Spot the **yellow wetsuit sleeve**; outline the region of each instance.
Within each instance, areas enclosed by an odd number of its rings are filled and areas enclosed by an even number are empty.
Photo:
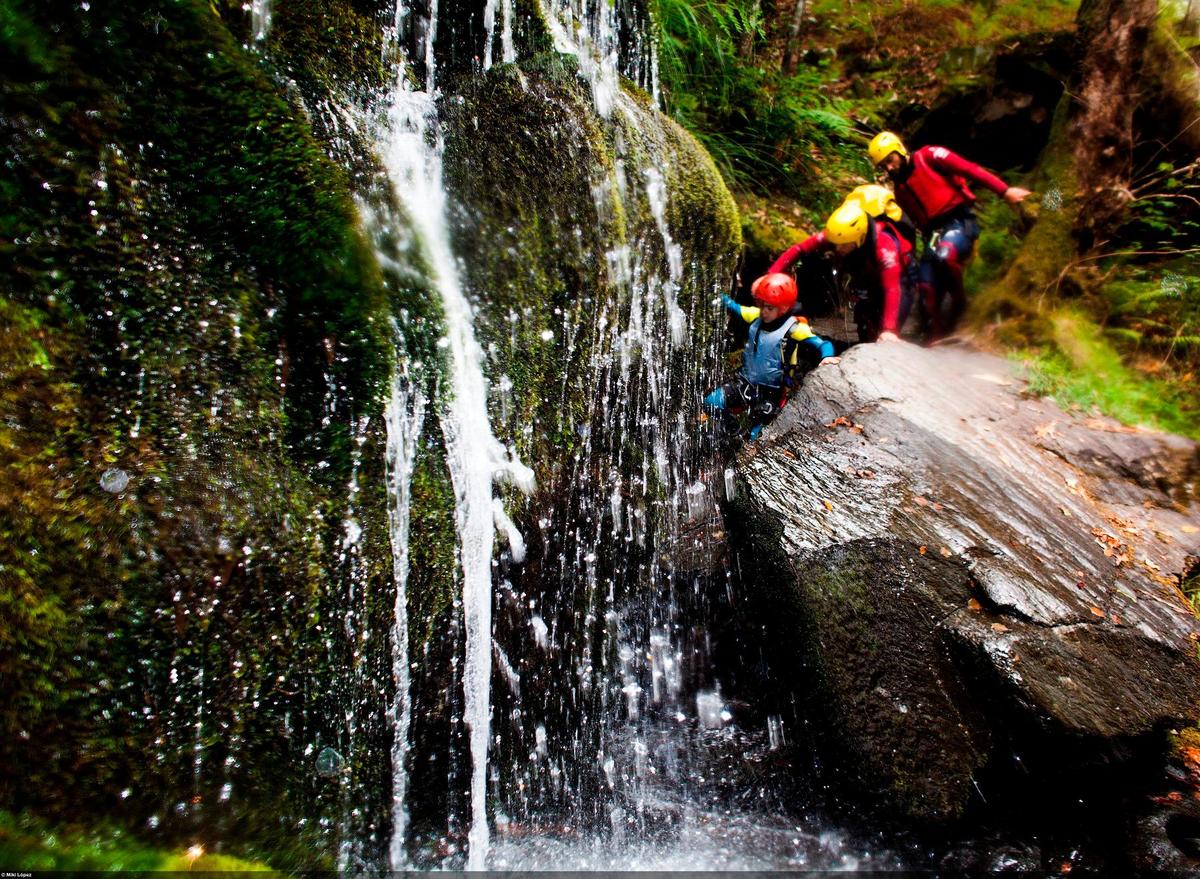
[[[741,318],[747,323],[752,323],[760,317],[761,313],[761,309],[755,306],[738,305]]]
[[[816,335],[811,329],[806,320],[798,319],[788,334],[790,338],[797,341],[802,341],[806,339],[812,338]]]

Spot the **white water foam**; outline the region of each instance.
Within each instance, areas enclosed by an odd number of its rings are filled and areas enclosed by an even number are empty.
[[[447,462],[456,496],[456,519],[463,586],[463,610],[466,633],[466,653],[463,671],[464,721],[468,729],[472,764],[471,784],[472,820],[468,838],[468,870],[484,868],[489,838],[485,796],[490,717],[492,581],[491,566],[495,537],[494,480],[502,479],[527,492],[533,489],[533,472],[508,452],[493,434],[487,411],[488,390],[483,371],[483,353],[474,335],[473,314],[451,248],[442,167],[443,145],[437,117],[432,46],[426,46],[426,91],[412,88],[402,68],[389,99],[386,128],[380,139],[380,151],[393,188],[417,230],[441,299],[445,323],[445,336],[439,343],[447,351],[449,387],[444,388],[445,403],[441,418],[447,449]],[[396,34],[400,33],[408,11],[401,2],[396,9]],[[515,528],[504,527],[516,557],[520,541]]]
[[[251,35],[253,42],[259,43],[265,40],[269,34],[272,21],[272,0],[252,0],[250,9],[251,13]]]
[[[409,735],[412,713],[408,642],[409,633],[406,590],[409,571],[409,543],[411,496],[411,479],[425,414],[426,400],[419,386],[409,378],[406,367],[398,358],[393,370],[390,400],[386,410],[388,478],[388,507],[393,566],[393,576],[396,592],[392,633],[393,655],[392,667],[395,696],[390,712],[393,723],[392,765],[393,795],[392,811],[393,825],[389,851],[390,867],[394,872],[407,869],[405,846],[407,826],[407,756],[410,746]],[[400,340],[399,329],[393,324],[394,335]]]

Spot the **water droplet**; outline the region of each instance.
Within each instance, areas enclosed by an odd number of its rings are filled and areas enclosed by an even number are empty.
[[[119,468],[109,468],[100,476],[100,485],[102,489],[114,494],[118,494],[124,491],[129,484],[130,478],[128,474],[123,470]]]
[[[330,747],[324,747],[318,755],[315,766],[318,775],[324,778],[334,778],[343,771],[344,759],[337,751]]]

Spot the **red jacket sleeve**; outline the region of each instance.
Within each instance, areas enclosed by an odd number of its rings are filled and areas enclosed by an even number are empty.
[[[767,274],[787,272],[795,262],[804,256],[814,253],[828,246],[823,230],[792,246],[781,255],[768,269]]]
[[[938,171],[948,177],[955,175],[967,178],[989,189],[1002,197],[1008,186],[1000,178],[978,165],[967,160],[944,147],[932,147],[929,151],[929,163]]]
[[[876,241],[876,253],[880,285],[883,296],[883,304],[881,320],[881,331],[886,332],[899,333],[898,325],[902,291],[901,290],[902,257],[895,240],[886,234],[878,234]]]

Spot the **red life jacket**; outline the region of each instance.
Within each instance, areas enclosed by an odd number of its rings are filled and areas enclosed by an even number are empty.
[[[896,201],[923,232],[929,232],[931,221],[965,204],[972,204],[975,200],[965,178],[957,175],[948,177],[928,164],[930,157],[941,158],[937,152],[949,153],[942,147],[926,146],[918,149],[911,155],[911,174],[902,182],[893,182]]]

